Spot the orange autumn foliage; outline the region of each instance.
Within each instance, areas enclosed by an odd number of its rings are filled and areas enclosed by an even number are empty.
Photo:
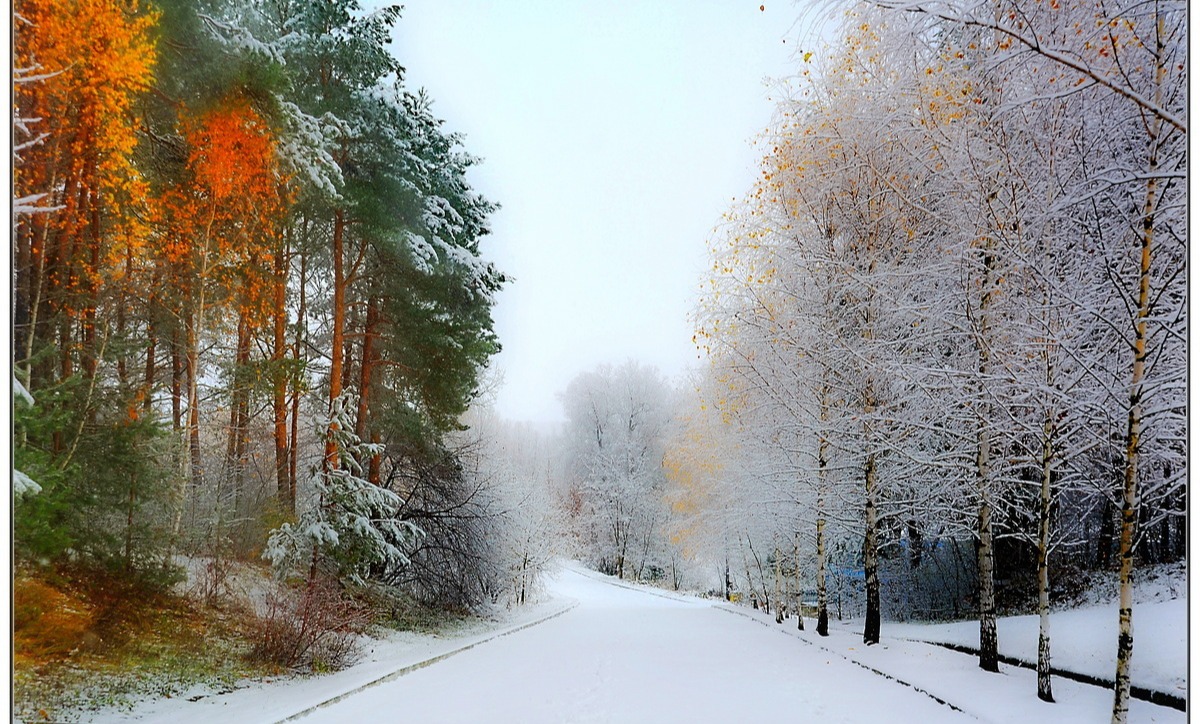
[[[13,580],[13,646],[17,664],[34,665],[65,658],[89,641],[91,632],[96,623],[97,614],[94,607],[72,592],[61,590],[35,578],[18,575]]]
[[[24,150],[13,174],[16,196],[47,193],[40,205],[57,209],[24,221],[18,243],[24,243],[33,268],[45,269],[46,279],[39,279],[55,309],[77,316],[89,310],[94,315],[102,285],[123,275],[126,252],[143,250],[148,238],[143,211],[150,197],[147,182],[131,160],[138,142],[135,104],[151,84],[157,55],[151,34],[159,16],[137,0],[19,0],[14,7],[15,39],[14,64],[38,80],[15,85],[14,102],[21,116],[37,119],[35,131],[46,135],[42,143]]]
[[[182,121],[182,134],[188,147],[187,181],[164,194],[163,207],[167,231],[164,249],[168,261],[186,270],[193,284],[212,284],[216,295],[208,297],[213,305],[234,302],[255,330],[265,323],[271,305],[272,259],[278,251],[284,217],[290,202],[286,179],[279,167],[275,138],[267,122],[245,97],[232,96],[208,112]]]

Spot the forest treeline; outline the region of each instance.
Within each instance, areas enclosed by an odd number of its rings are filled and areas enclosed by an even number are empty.
[[[762,142],[761,177],[710,242],[712,268],[697,313],[698,342],[712,360],[687,427],[701,438],[719,426],[729,458],[690,491],[730,550],[749,542],[789,562],[798,546],[815,560],[815,598],[823,627],[830,569],[856,572],[865,600],[865,642],[878,642],[882,606],[901,613],[946,607],[946,573],[927,573],[929,565],[966,572],[980,624],[980,667],[996,671],[997,583],[1009,592],[1025,583],[1040,604],[1039,696],[1051,701],[1049,594],[1066,590],[1073,570],[1116,567],[1121,591],[1114,722],[1125,720],[1129,685],[1133,564],[1181,559],[1186,553],[1186,11],[1181,3],[985,2],[950,0],[932,3],[876,2],[845,11],[839,44],[798,54],[798,73]],[[713,466],[696,454],[692,467]]]
[[[1133,565],[1181,560],[1186,556],[1187,28],[1183,3],[880,1],[839,8],[839,41],[797,51],[795,76],[782,82],[775,120],[759,139],[762,174],[709,240],[711,264],[695,314],[696,342],[709,363],[683,392],[638,366],[603,368],[577,379],[567,391],[564,491],[588,560],[614,575],[704,586],[776,610],[804,605],[825,635],[830,615],[864,616],[866,644],[880,641],[881,620],[979,617],[979,666],[997,672],[996,615],[1040,611],[1038,696],[1052,701],[1050,603],[1069,603],[1087,576],[1099,570],[1120,582],[1114,722],[1126,719],[1133,641]]]
[[[14,5],[14,383],[15,555],[19,566],[71,566],[164,585],[179,575],[181,561],[270,558],[281,578],[379,586],[426,603],[466,608],[525,598],[546,558],[532,558],[497,466],[510,458],[501,450],[485,464],[480,436],[465,433],[460,419],[481,388],[483,369],[499,348],[490,314],[506,276],[481,257],[479,246],[496,205],[470,188],[465,173],[477,161],[432,112],[428,95],[408,90],[390,39],[401,8],[362,9],[355,0],[68,0],[21,0]]]

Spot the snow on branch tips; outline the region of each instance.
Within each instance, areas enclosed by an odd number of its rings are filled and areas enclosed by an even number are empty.
[[[365,462],[383,451],[381,445],[363,442],[353,431],[352,411],[357,407],[357,396],[347,392],[335,400],[329,418],[320,421],[321,429],[336,448],[336,464],[322,466],[315,473],[314,483],[317,494],[312,506],[302,513],[297,524],[285,523],[271,533],[263,558],[270,560],[278,577],[298,575],[308,567],[310,576],[318,566],[332,569],[341,578],[363,585],[372,569],[398,570],[410,563],[405,550],[425,534],[414,523],[399,519],[404,500],[394,492],[370,482],[363,477]]]

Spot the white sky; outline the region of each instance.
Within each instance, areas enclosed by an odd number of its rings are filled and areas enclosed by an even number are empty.
[[[465,149],[485,160],[470,176],[474,187],[503,207],[492,219],[492,235],[483,241],[484,254],[515,279],[501,294],[495,311],[496,329],[504,349],[495,361],[504,378],[495,404],[502,417],[548,424],[564,418],[557,397],[575,375],[600,364],[635,358],[675,377],[697,362],[689,317],[706,263],[706,239],[732,201],[750,188],[758,162],[751,141],[771,120],[774,95],[765,80],[793,73],[792,55],[800,41],[812,42],[797,19],[804,11],[790,2],[754,0],[669,1],[621,0],[408,0],[395,33],[395,52],[407,69],[407,86],[427,88],[448,130],[465,133]]]

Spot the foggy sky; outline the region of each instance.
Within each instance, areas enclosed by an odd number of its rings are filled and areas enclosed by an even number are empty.
[[[546,425],[563,418],[557,395],[581,371],[635,357],[674,378],[699,363],[689,318],[706,264],[706,241],[731,202],[748,190],[757,172],[753,138],[769,124],[778,93],[766,81],[793,73],[792,53],[809,36],[797,20],[802,11],[789,3],[724,2],[410,0],[398,25],[394,50],[407,69],[408,88],[426,87],[448,130],[465,134],[465,149],[484,160],[469,176],[474,187],[503,208],[492,217],[492,234],[483,240],[483,254],[515,279],[501,294],[495,311],[496,329],[504,349],[494,362],[503,376],[495,404],[501,416]]]

